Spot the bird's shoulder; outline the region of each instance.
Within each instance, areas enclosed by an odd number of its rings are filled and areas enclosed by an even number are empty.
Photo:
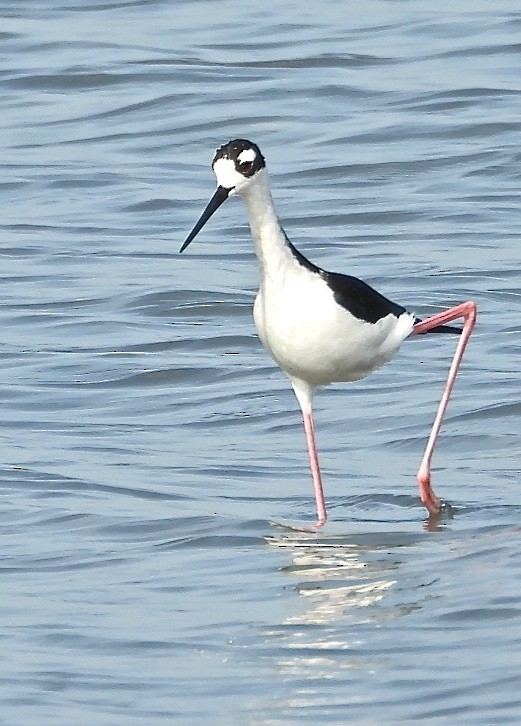
[[[404,307],[392,301],[359,278],[346,274],[326,271],[308,260],[302,253],[289,243],[296,260],[305,268],[321,277],[329,287],[337,304],[359,319],[369,323],[374,323],[390,314],[398,318],[407,311]]]

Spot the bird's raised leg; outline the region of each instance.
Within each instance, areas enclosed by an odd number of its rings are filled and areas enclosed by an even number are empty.
[[[464,318],[464,324],[455,353],[450,367],[448,376],[424,454],[417,475],[417,479],[419,487],[421,500],[431,515],[440,512],[441,503],[431,487],[430,465],[434,449],[448,403],[466,346],[473,329],[476,320],[477,308],[474,302],[470,301],[433,316],[414,325],[411,335],[421,334],[459,318]]]
[[[316,528],[322,527],[327,522],[327,514],[317,451],[312,411],[313,388],[299,380],[291,379],[292,385],[301,408],[302,412],[308,450],[314,490],[317,512],[317,520],[315,524]]]

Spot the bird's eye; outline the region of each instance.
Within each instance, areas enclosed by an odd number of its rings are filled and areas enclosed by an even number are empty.
[[[238,160],[237,171],[242,175],[247,178],[251,177],[255,171],[255,165],[254,160],[249,160],[247,159],[242,161]]]
[[[244,149],[238,154],[236,167],[239,172],[243,175],[247,177],[253,175],[256,169],[256,163],[257,155],[253,148],[249,148]]]

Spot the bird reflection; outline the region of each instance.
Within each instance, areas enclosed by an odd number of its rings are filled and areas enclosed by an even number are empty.
[[[333,707],[335,698],[342,707],[358,698],[353,692],[353,684],[361,682],[357,674],[381,672],[392,667],[393,653],[385,648],[386,636],[394,621],[422,608],[432,596],[429,585],[433,584],[426,572],[422,558],[410,558],[411,551],[425,537],[420,533],[407,533],[396,531],[320,536],[316,533],[287,530],[282,534],[266,538],[267,545],[289,555],[288,562],[280,568],[281,575],[291,582],[298,597],[288,603],[290,610],[279,623],[267,626],[264,633],[268,649],[274,656],[270,663],[283,688],[273,703],[262,705],[266,714],[271,710],[288,717],[290,722],[295,715]],[[330,683],[343,684],[340,693],[328,687]]]
[[[417,608],[418,604],[393,603],[376,611],[371,607],[384,602],[397,586],[398,564],[396,556],[389,557],[389,549],[411,544],[408,540],[401,545],[395,543],[382,547],[381,536],[376,537],[373,546],[369,543],[358,544],[348,537],[330,537],[319,541],[313,533],[293,532],[287,535],[267,538],[268,546],[288,550],[292,562],[280,570],[298,581],[294,587],[306,603],[307,609],[288,618],[285,624],[330,624],[340,620],[345,621],[368,622],[401,615]]]

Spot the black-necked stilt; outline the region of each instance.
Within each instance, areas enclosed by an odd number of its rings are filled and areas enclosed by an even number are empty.
[[[327,516],[317,452],[312,412],[312,399],[316,388],[333,382],[352,381],[363,378],[393,358],[403,340],[410,336],[429,332],[461,334],[424,455],[417,474],[421,500],[431,515],[439,512],[441,504],[430,485],[430,463],[443,418],[464,351],[476,320],[476,304],[469,301],[422,321],[357,278],[325,271],[312,263],[292,245],[281,226],[272,201],[264,158],[256,144],[244,139],[237,139],[225,144],[216,152],[212,164],[219,185],[200,218],[180,249],[182,253],[212,215],[230,195],[240,195],[245,200],[261,274],[260,288],[254,304],[254,320],[261,340],[267,350],[289,377],[302,411],[313,480],[317,511],[317,527],[325,524]],[[465,321],[462,329],[445,325],[459,317]]]

